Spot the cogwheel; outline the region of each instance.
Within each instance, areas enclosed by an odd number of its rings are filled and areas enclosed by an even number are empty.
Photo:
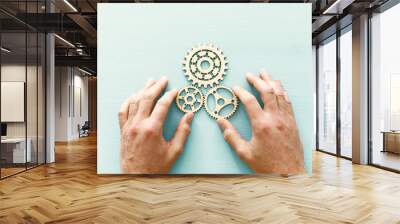
[[[193,86],[186,86],[179,90],[179,91],[176,98],[176,103],[178,108],[183,112],[196,112],[202,107],[203,103],[204,100],[203,95],[200,90]]]
[[[216,119],[220,118],[224,118],[226,119],[232,116],[236,111],[238,107],[238,100],[236,96],[233,91],[229,88],[224,86],[217,86],[213,88],[205,95],[204,102],[205,108],[208,114],[212,117]],[[221,112],[227,105],[232,105],[230,111],[224,114],[221,114]],[[213,103],[211,107],[210,108],[210,104],[209,99],[212,95],[213,97]],[[225,92],[228,94],[223,94],[221,93]],[[226,97],[226,95],[230,95],[230,97]]]
[[[189,81],[194,85],[198,87],[212,87],[222,81],[225,75],[228,68],[226,59],[223,54],[221,50],[214,46],[210,44],[202,45],[192,48],[186,55],[183,62],[183,69]]]

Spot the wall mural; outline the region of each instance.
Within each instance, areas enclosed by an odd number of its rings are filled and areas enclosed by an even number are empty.
[[[254,137],[251,120],[246,107],[234,87],[239,87],[257,97],[259,107],[267,107],[255,85],[249,83],[245,73],[260,74],[261,69],[267,69],[271,77],[285,88],[286,94],[276,96],[282,99],[290,99],[297,126],[291,128],[299,131],[299,138],[304,149],[298,161],[304,162],[305,170],[311,174],[311,152],[314,147],[313,135],[314,131],[313,117],[314,111],[314,85],[312,67],[311,28],[311,4],[129,4],[114,4],[107,3],[98,5],[98,126],[98,174],[140,173],[199,174],[248,174],[260,172],[259,165],[251,164],[226,141],[219,125],[221,119],[229,121],[244,140],[249,141]],[[166,87],[158,99],[168,105],[172,102],[161,128],[163,140],[151,147],[146,151],[141,151],[128,159],[129,149],[124,142],[126,125],[134,123],[140,132],[148,127],[141,126],[145,121],[118,118],[117,114],[125,116],[121,111],[126,111],[132,114],[139,113],[133,103],[144,99],[141,92],[156,88],[161,83]],[[174,150],[163,144],[173,142],[175,133],[179,133],[181,123],[189,114],[193,114],[189,134],[183,148],[169,164],[163,165],[161,157],[165,154],[164,150]],[[269,158],[262,165],[267,166],[276,162]],[[144,168],[128,172],[126,166]],[[273,143],[281,141],[275,138],[263,140]],[[156,104],[152,110],[157,111],[160,105]],[[168,94],[176,94],[170,99]],[[291,139],[290,134],[283,139]],[[168,85],[165,81],[161,77],[168,79]],[[158,126],[160,122],[152,125]]]

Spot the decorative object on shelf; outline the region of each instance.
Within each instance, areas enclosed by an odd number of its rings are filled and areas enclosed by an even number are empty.
[[[183,112],[196,112],[202,107],[204,100],[203,94],[202,94],[200,90],[193,86],[187,86],[179,90],[176,99],[176,103],[178,108]]]

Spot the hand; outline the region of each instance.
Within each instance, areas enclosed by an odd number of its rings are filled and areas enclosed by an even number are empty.
[[[161,174],[168,173],[174,163],[182,151],[190,129],[190,124],[193,117],[193,113],[188,113],[183,116],[179,123],[174,136],[171,141],[166,141],[163,136],[163,125],[168,113],[169,108],[176,96],[178,91],[175,89],[166,93],[157,101],[162,92],[167,86],[168,80],[164,77],[157,81],[150,80],[141,91],[127,99],[123,104],[119,113],[119,120],[121,135],[121,168],[124,173],[137,174]]]
[[[241,137],[239,133],[229,121],[225,119],[219,119],[218,122],[226,140],[236,152],[240,158],[246,162],[256,173],[273,173],[285,175],[299,173],[304,171],[304,164],[303,151],[292,107],[287,95],[279,81],[271,80],[270,76],[265,72],[261,72],[259,77],[248,73],[246,77],[249,83],[255,87],[260,94],[264,107],[263,109],[254,96],[247,91],[239,87],[235,87],[234,91],[244,105],[252,127],[252,137],[250,141],[247,141]]]

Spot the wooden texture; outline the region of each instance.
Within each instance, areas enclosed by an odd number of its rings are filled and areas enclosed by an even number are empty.
[[[384,146],[383,151],[391,152],[393,153],[400,154],[400,132],[382,132],[384,140]]]
[[[96,131],[97,129],[97,78],[95,77],[89,77],[88,80],[88,119],[90,123],[90,131]]]
[[[96,174],[96,138],[90,137],[73,142],[56,144],[56,163],[40,167],[4,180],[0,181],[0,223],[173,223],[400,223],[400,175],[368,166],[354,165],[349,161],[316,152],[314,156],[314,175],[311,177],[304,175],[285,178],[271,175],[181,176],[100,176]]]

